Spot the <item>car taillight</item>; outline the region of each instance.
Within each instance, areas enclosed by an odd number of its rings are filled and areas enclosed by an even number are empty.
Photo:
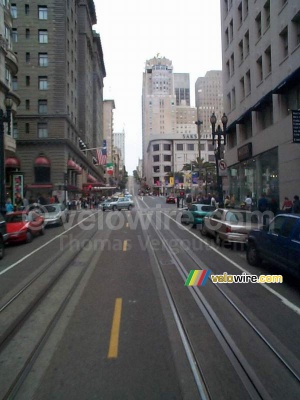
[[[226,233],[228,233],[232,232],[232,230],[230,226],[227,226],[226,229]]]

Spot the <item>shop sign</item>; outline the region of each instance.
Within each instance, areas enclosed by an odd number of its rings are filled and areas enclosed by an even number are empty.
[[[292,117],[293,135],[293,143],[300,143],[300,110],[292,110]]]
[[[252,143],[250,142],[237,149],[238,161],[243,161],[252,157]]]

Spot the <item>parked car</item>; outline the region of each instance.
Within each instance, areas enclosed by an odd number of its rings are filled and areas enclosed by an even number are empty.
[[[167,205],[168,203],[172,203],[175,204],[176,203],[176,199],[174,195],[169,195],[168,197],[167,195],[166,201]]]
[[[103,211],[107,210],[111,209],[110,208],[109,204],[113,201],[117,201],[117,198],[113,199],[106,199],[100,203],[100,207]]]
[[[233,209],[224,209],[218,208],[208,216],[204,217],[202,226],[201,227],[201,232],[203,236],[209,235],[214,237],[217,245],[221,245],[223,242],[227,244],[230,243],[247,243],[249,232],[253,229],[258,228],[262,225],[259,222],[259,216],[255,213],[250,212],[252,211]]]
[[[106,204],[106,209],[114,211],[115,210],[119,210],[126,209],[131,210],[134,205],[135,205],[133,201],[130,198],[126,197],[121,197],[119,198],[115,200],[115,199],[111,201]],[[103,210],[103,207],[102,208]]]
[[[6,226],[6,222],[2,214],[0,212],[0,258],[1,260],[4,256],[5,252],[5,244],[8,238],[7,230]]]
[[[300,274],[300,214],[279,214],[267,225],[262,227],[258,230],[252,230],[249,234],[247,249],[247,260],[250,265],[255,266],[259,265],[264,260],[281,267],[287,267],[295,271]]]
[[[18,211],[16,212],[8,213],[5,217],[6,223],[6,227],[8,235],[8,243],[25,242],[30,243],[34,236],[43,235],[45,231],[44,230],[44,217],[35,211]]]
[[[45,220],[45,226],[52,225],[59,225],[61,226],[69,221],[69,211],[67,207],[63,204],[61,203],[56,203],[52,204],[44,205],[40,207],[39,206],[39,211],[43,216]]]
[[[215,207],[213,206],[208,205],[204,204],[198,204],[194,203],[196,204],[191,204],[191,208],[190,209],[186,208],[182,213],[181,219],[181,223],[188,225],[192,223],[192,227],[196,227],[197,224],[202,224],[203,222],[203,218],[208,215],[215,210]]]

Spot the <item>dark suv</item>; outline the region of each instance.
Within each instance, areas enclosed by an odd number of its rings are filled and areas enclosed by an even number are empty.
[[[268,261],[281,267],[287,267],[293,270],[298,274],[300,274],[300,214],[278,214],[268,225],[263,227],[259,230],[252,230],[249,234],[247,249],[247,260],[250,265],[256,266],[264,260]]]
[[[6,242],[8,237],[6,229],[6,223],[1,213],[0,214],[0,258],[1,260],[4,256],[5,250],[5,242]]]

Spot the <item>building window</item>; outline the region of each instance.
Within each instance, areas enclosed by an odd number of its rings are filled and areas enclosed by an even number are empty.
[[[183,144],[177,144],[176,147],[177,151],[183,151]]]
[[[155,144],[154,146],[153,144],[153,151],[159,151],[159,144]]]
[[[257,39],[258,41],[261,37],[261,13],[259,13],[256,18],[255,20],[256,24]]]
[[[25,123],[25,133],[28,134],[30,133],[30,124],[29,123]]]
[[[18,138],[18,126],[16,122],[14,122],[13,125],[13,138],[16,139]]]
[[[159,155],[155,155],[154,157],[153,155],[153,162],[159,162]]]
[[[240,81],[240,94],[241,100],[245,98],[245,81],[243,76]]]
[[[48,128],[47,123],[38,123],[38,137],[41,138],[47,138],[48,136]]]
[[[225,31],[225,43],[226,49],[229,45],[229,34],[228,27]]]
[[[169,173],[167,172],[171,172],[171,166],[164,166],[164,172]]]
[[[263,74],[262,61],[262,57],[259,57],[256,62],[257,68],[257,79],[258,85],[263,79]]]
[[[12,31],[12,39],[14,43],[17,43],[18,41],[18,33],[16,28],[13,28]]]
[[[265,51],[265,73],[267,76],[270,72],[271,74],[272,68],[271,51],[271,46],[269,46]]]
[[[30,110],[30,101],[28,98],[25,102],[25,104],[26,110]]]
[[[46,30],[39,30],[39,43],[48,43],[48,31]]]
[[[48,65],[48,53],[39,53],[39,66],[43,67],[47,67]]]
[[[50,181],[50,167],[46,166],[35,166],[35,183],[41,183],[39,184],[45,183],[49,183]]]
[[[18,89],[18,79],[17,77],[13,77],[12,80],[12,87],[13,91],[19,90]]]
[[[187,150],[190,151],[194,151],[194,149],[195,145],[193,144],[187,144]]]
[[[236,92],[234,87],[232,90],[232,97],[231,95],[232,104],[231,109],[235,109],[236,105]]]
[[[234,54],[233,52],[230,59],[231,69],[231,76],[233,76],[235,72],[235,63]]]
[[[171,155],[164,155],[164,161],[167,162],[171,162]]]
[[[241,40],[239,44],[239,49],[240,59],[240,63],[242,63],[244,58],[243,45],[243,40]]]
[[[292,22],[291,31],[292,35],[292,39],[293,43],[292,44],[293,48],[299,45],[300,43],[300,11],[293,17]]]
[[[155,173],[159,173],[160,171],[160,167],[158,166],[154,166],[153,169],[154,174]]]
[[[25,4],[25,15],[29,15],[29,13],[30,9],[29,4]]]
[[[171,149],[171,145],[169,144],[164,144],[164,151],[170,151]]]
[[[233,40],[233,20],[231,20],[229,26],[229,37],[231,43]]]
[[[17,8],[16,4],[11,4],[10,11],[11,9],[11,14],[12,18],[15,18],[13,19],[17,18]]]
[[[245,34],[244,39],[244,49],[245,57],[247,57],[247,54],[248,56],[250,50],[249,43],[249,32],[248,30]]]
[[[38,6],[38,16],[40,20],[47,20],[48,18],[48,11],[47,6]]]
[[[245,20],[248,14],[249,9],[248,0],[243,0],[243,17]]]
[[[265,31],[270,25],[270,0],[267,0],[265,4],[264,5],[264,17]]]
[[[281,43],[282,53],[282,57],[284,58],[288,56],[288,28],[287,26],[281,31],[280,35]]]
[[[208,155],[208,162],[212,163],[215,162],[215,155]]]
[[[39,79],[39,90],[48,90],[48,80],[47,76],[40,76]]]
[[[30,61],[30,53],[28,52],[26,52],[26,58],[25,56],[26,60],[26,63],[29,63]]]
[[[30,76],[26,76],[26,86],[30,86]]]
[[[227,79],[225,80],[229,81],[230,77],[230,64],[229,59],[226,63],[226,77]]]
[[[25,34],[26,39],[29,39],[30,37],[30,29],[26,29]]]
[[[241,2],[238,7],[238,19],[239,27],[241,26],[243,22],[242,7],[242,2]]]
[[[251,73],[249,69],[246,73],[245,88],[246,95],[250,94],[251,92]]]
[[[38,100],[38,110],[39,114],[47,114],[48,110],[47,104],[47,100]]]

